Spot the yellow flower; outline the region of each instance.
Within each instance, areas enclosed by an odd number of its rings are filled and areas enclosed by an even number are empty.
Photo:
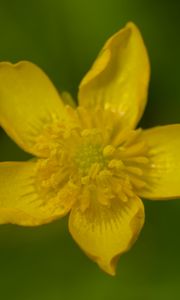
[[[80,103],[77,109],[67,93],[60,97],[53,85],[42,71],[32,63],[23,61],[14,65],[6,62],[0,63],[0,124],[11,138],[23,149],[37,157],[27,162],[1,162],[0,167],[0,223],[12,223],[27,226],[35,226],[50,222],[69,213],[69,230],[74,239],[88,256],[93,260],[106,272],[113,276],[118,257],[130,248],[136,239],[144,223],[144,208],[140,198],[155,199],[168,199],[180,196],[180,162],[179,158],[180,140],[180,125],[169,125],[146,130],[134,129],[142,115],[146,102],[149,77],[149,59],[140,32],[133,23],[128,23],[124,28],[110,38],[106,43],[92,67],[83,79],[80,85],[78,98]]]

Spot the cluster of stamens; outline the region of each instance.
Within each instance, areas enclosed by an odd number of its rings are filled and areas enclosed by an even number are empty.
[[[136,195],[146,184],[143,175],[143,169],[149,162],[147,145],[138,138],[141,134],[141,130],[130,130],[121,128],[120,118],[112,113],[100,110],[92,113],[88,112],[83,108],[79,108],[75,111],[68,106],[67,111],[70,121],[62,123],[57,121],[49,125],[44,131],[43,135],[38,139],[36,147],[42,150],[44,158],[38,160],[37,168],[38,190],[45,199],[51,199],[53,207],[61,207],[66,212],[70,206],[78,202],[81,210],[84,211],[93,203],[100,205],[110,206],[112,201],[121,201],[125,202]]]

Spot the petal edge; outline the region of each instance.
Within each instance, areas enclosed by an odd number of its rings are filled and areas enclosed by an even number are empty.
[[[79,104],[88,108],[93,108],[100,105],[102,108],[109,109],[120,114],[123,124],[134,128],[142,115],[146,104],[148,88],[148,84],[150,75],[150,68],[148,56],[144,43],[139,30],[131,21],[125,27],[115,34],[107,41],[92,67],[80,83],[79,92]]]
[[[147,199],[156,200],[163,200],[169,199],[180,198],[180,161],[179,157],[180,141],[180,124],[174,124],[172,125],[160,126],[145,130],[144,129],[140,138],[149,145],[150,149],[150,166],[144,170],[144,175],[146,179],[148,184],[146,188],[142,192],[141,190],[140,196]]]
[[[61,207],[57,208],[57,206],[53,205],[52,199],[49,199],[49,201],[41,197],[37,190],[35,177],[36,171],[36,161],[28,161],[26,162],[8,162],[0,163],[0,224],[10,223],[25,226],[35,226],[45,224],[50,222],[65,215],[68,212],[62,211]]]
[[[120,203],[113,203],[112,208],[104,207],[94,207],[88,208],[86,212],[82,213],[78,207],[73,208],[70,214],[69,221],[69,228],[71,235],[85,253],[98,264],[101,269],[111,275],[115,275],[116,264],[120,255],[129,250],[135,241],[144,223],[144,206],[139,198],[129,200],[128,204]]]
[[[45,123],[51,122],[52,115],[56,116],[60,119],[64,117],[64,106],[59,95],[50,80],[42,70],[33,63],[26,61],[22,61],[15,64],[12,64],[8,62],[1,62],[0,65],[0,124],[7,133],[21,148],[30,153],[37,155],[40,154],[33,147],[36,137],[41,133]]]

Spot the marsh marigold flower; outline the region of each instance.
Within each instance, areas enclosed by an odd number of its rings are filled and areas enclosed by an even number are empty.
[[[5,61],[0,64],[0,124],[11,138],[24,150],[36,156],[28,162],[1,162],[0,167],[0,223],[11,223],[27,226],[41,225],[62,217],[69,213],[69,230],[72,236],[87,255],[93,260],[106,272],[113,275],[118,257],[130,248],[136,239],[144,223],[144,209],[141,198],[152,199],[170,199],[180,196],[180,162],[179,158],[180,140],[180,125],[168,125],[145,130],[135,128],[143,113],[146,102],[150,70],[148,56],[140,32],[133,23],[128,23],[125,27],[110,38],[106,43],[89,72],[85,76],[80,84],[78,98],[79,104],[78,108],[66,95],[61,97],[47,77],[37,66],[29,62],[23,61],[14,65]]]

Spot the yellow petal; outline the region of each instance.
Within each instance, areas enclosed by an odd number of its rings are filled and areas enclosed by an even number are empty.
[[[0,124],[10,136],[12,138],[26,151],[38,155],[38,153],[33,148],[35,138],[41,133],[45,124],[52,121],[53,116],[57,116],[59,118],[63,118],[63,105],[59,95],[51,82],[42,70],[30,62],[23,61],[16,64],[5,62],[0,63]]]
[[[148,86],[150,71],[148,55],[141,35],[137,27],[132,23],[128,23],[125,27],[110,38],[106,43],[92,67],[83,79],[80,85],[79,98],[80,105],[90,108],[93,108],[99,105],[114,112],[118,112],[124,125],[134,127],[142,116],[146,103]]]
[[[111,207],[96,204],[96,205],[91,204],[91,206],[84,212],[77,206],[73,208],[70,214],[69,225],[69,229],[72,235],[75,240],[86,254],[99,265],[100,268],[111,275],[115,275],[115,270],[118,257],[130,248],[137,237],[144,223],[144,212],[143,205],[140,199],[136,198],[123,203],[116,199],[112,204]]]
[[[42,198],[38,192],[38,188],[35,175],[36,173],[36,163],[32,161],[27,162],[17,162],[1,163],[0,166],[0,223],[10,223],[28,226],[34,226],[39,225],[50,222],[55,219],[59,218],[67,212],[62,211],[61,207],[53,206],[52,198],[48,201],[44,198]]]
[[[175,198],[180,197],[180,158],[179,154],[180,148],[180,124],[176,125],[172,125],[156,127],[148,130],[144,130],[142,134],[142,139],[146,141],[150,148],[150,158],[151,164],[149,168],[144,169],[144,175],[148,183],[147,188],[143,190],[140,194],[140,196],[145,198],[157,200],[160,199],[164,199]]]

